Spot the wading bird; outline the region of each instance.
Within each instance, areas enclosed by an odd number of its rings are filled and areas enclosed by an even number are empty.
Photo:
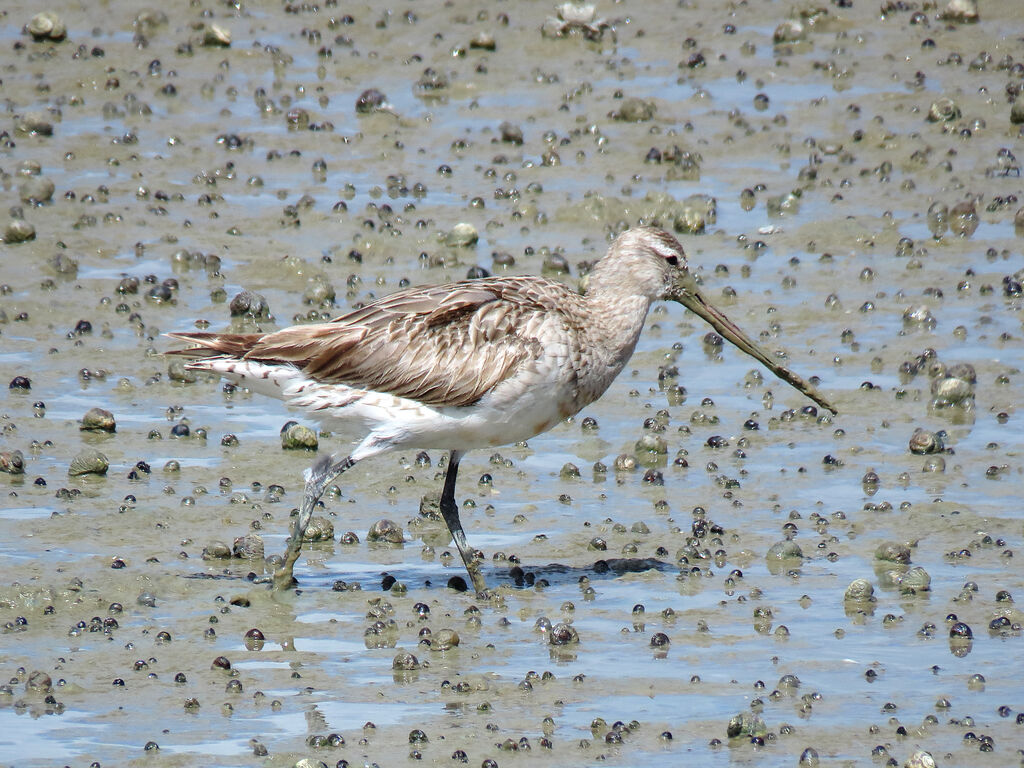
[[[194,346],[172,352],[192,358],[187,368],[215,373],[250,390],[282,399],[332,429],[344,425],[361,425],[367,435],[344,458],[326,457],[307,470],[303,500],[281,566],[272,577],[275,589],[294,585],[293,571],[312,512],[330,482],[358,462],[396,448],[441,449],[450,451],[439,508],[478,595],[487,593],[480,566],[466,540],[454,494],[459,463],[466,450],[523,441],[550,429],[601,397],[632,356],[651,304],[662,299],[678,302],[708,322],[716,332],[817,403],[835,413],[835,408],[804,380],[774,360],[700,293],[677,238],[655,227],[635,227],[620,234],[588,274],[585,295],[553,280],[534,276],[491,277],[399,291],[328,322],[295,326],[269,333],[182,332],[169,334]]]

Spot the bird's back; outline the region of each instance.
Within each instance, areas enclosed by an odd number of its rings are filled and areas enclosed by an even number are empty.
[[[173,352],[193,358],[188,367],[236,378],[262,378],[269,386],[269,394],[281,394],[279,379],[297,371],[314,382],[390,394],[432,406],[468,406],[478,402],[501,384],[526,373],[548,353],[573,355],[574,319],[582,297],[561,284],[541,278],[527,276],[491,278],[408,290],[393,294],[325,323],[294,326],[267,334],[171,333],[195,346]]]

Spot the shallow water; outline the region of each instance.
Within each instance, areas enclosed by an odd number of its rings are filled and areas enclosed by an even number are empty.
[[[67,41],[38,43],[18,31],[39,8],[18,1],[1,10],[3,112],[0,181],[9,200],[0,227],[20,214],[36,228],[32,242],[0,244],[0,372],[31,379],[31,391],[6,390],[0,411],[0,451],[23,451],[26,474],[0,474],[0,684],[0,765],[294,765],[299,759],[388,765],[418,757],[446,765],[460,748],[471,763],[523,764],[541,754],[565,765],[666,763],[793,765],[809,746],[827,763],[904,762],[924,748],[942,765],[1004,766],[1020,760],[1021,631],[989,632],[993,618],[1023,619],[1010,597],[1022,596],[1019,433],[1021,301],[1002,281],[1024,266],[1013,220],[1024,194],[1019,173],[995,174],[998,150],[1021,144],[1006,95],[1023,81],[1011,65],[1024,59],[1012,3],[982,3],[980,24],[912,23],[911,11],[881,16],[877,4],[829,5],[799,45],[774,47],[770,35],[792,9],[776,5],[598,3],[618,37],[543,39],[539,30],[552,5],[418,2],[395,7],[164,4],[165,23],[136,29],[137,4],[114,0],[56,8],[70,29]],[[693,193],[715,197],[718,217],[702,235],[679,235],[712,300],[804,376],[818,375],[839,416],[798,412],[808,403],[731,350],[705,352],[705,326],[675,306],[654,311],[631,363],[598,404],[526,445],[499,448],[509,467],[478,451],[465,457],[458,491],[469,541],[488,556],[485,573],[500,598],[487,604],[443,586],[463,568],[444,537],[410,528],[422,496],[440,489],[439,453],[427,468],[396,452],[350,470],[325,508],[338,533],[356,531],[361,544],[310,544],[299,561],[297,593],[275,596],[246,578],[261,562],[202,560],[203,547],[259,529],[268,554],[280,552],[311,455],[282,451],[277,431],[298,413],[206,378],[186,385],[169,378],[165,331],[253,326],[229,316],[228,301],[244,288],[266,296],[279,328],[312,311],[301,299],[310,278],[322,274],[338,293],[326,316],[400,287],[463,278],[472,264],[495,270],[493,251],[512,253],[515,273],[539,273],[546,250],[564,249],[575,281],[581,261],[600,257],[611,232],[644,218],[671,227],[673,206]],[[977,371],[975,398],[963,407],[932,407],[928,372],[904,376],[899,366],[930,347],[943,364],[970,363]],[[634,451],[645,419],[668,410],[662,486],[643,484],[644,470],[595,474],[591,466]],[[905,542],[931,578],[930,592],[901,595],[874,554],[884,542]],[[925,212],[936,199],[950,206],[974,195],[980,224],[972,235],[932,237]],[[916,427],[946,431],[945,471],[930,472],[907,445]],[[700,153],[700,180],[673,179],[669,162],[644,163],[650,148]],[[698,543],[711,557],[678,564],[698,506],[724,531]],[[56,186],[49,204],[17,202],[30,161]],[[730,717],[753,710],[765,719],[764,744],[725,735]],[[107,477],[69,478],[70,461],[87,447],[109,457]],[[404,547],[368,546],[367,529],[384,516],[406,527]],[[559,650],[535,626],[540,617],[573,623],[582,642]],[[654,100],[654,119],[631,124],[608,117],[628,96]],[[94,405],[115,413],[117,434],[81,433],[78,421]],[[357,115],[355,98],[370,86],[385,92],[395,114]],[[443,653],[419,644],[420,628],[458,630],[461,645]],[[516,588],[497,552],[515,556],[546,585]],[[474,249],[448,250],[442,236],[463,220],[481,233]],[[232,29],[231,48],[202,47],[197,25],[211,20]],[[874,584],[876,603],[845,607],[842,593],[855,577]],[[963,116],[945,125],[924,119],[937,97],[953,97]],[[803,562],[774,563],[766,554],[788,535],[803,549]],[[443,92],[426,96],[414,86],[428,65],[451,79]],[[686,402],[672,403],[657,374],[677,364]],[[293,129],[285,113],[300,106],[333,130]],[[766,199],[800,189],[799,207],[783,216],[769,212]],[[53,136],[17,132],[28,112],[44,112]],[[180,249],[219,256],[220,271],[182,264]],[[648,569],[603,572],[595,562],[649,557]],[[950,644],[951,613],[974,630],[972,644]],[[419,657],[420,670],[396,674],[391,661],[402,648]],[[320,451],[343,452],[357,434],[321,436]],[[928,305],[935,326],[905,324],[905,309]],[[157,304],[145,292],[174,277],[173,300]],[[387,187],[392,174],[426,186],[425,196]],[[523,129],[523,146],[500,141],[503,120]],[[376,613],[395,622],[387,635],[365,638]],[[209,437],[173,439],[170,428],[183,420]],[[409,588],[406,594],[381,593],[385,570]],[[478,31],[494,34],[496,51],[468,48]],[[53,678],[51,695],[27,685],[35,670]],[[315,748],[306,739],[335,732],[346,745]],[[243,636],[255,626],[267,636],[261,651],[248,648]],[[753,210],[742,209],[740,191],[760,184]],[[140,278],[138,294],[118,294],[122,276]],[[55,271],[55,254],[73,257],[78,271]],[[232,151],[216,141],[224,134],[252,142]],[[565,462],[579,466],[580,479],[560,479]],[[606,740],[616,721],[637,726]],[[127,478],[139,460],[153,473]],[[338,579],[361,590],[332,591]]]

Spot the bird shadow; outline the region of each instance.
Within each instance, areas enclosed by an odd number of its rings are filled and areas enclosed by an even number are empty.
[[[591,564],[574,566],[556,562],[527,568],[517,564],[507,569],[493,568],[483,572],[488,585],[518,589],[563,586],[578,583],[585,578],[591,581],[616,578],[631,573],[640,573],[653,570],[664,572],[675,570],[676,566],[654,558],[610,558],[597,560]],[[428,576],[399,570],[386,572],[381,575],[380,587],[387,592],[398,580],[407,586],[435,587],[437,583]],[[470,591],[464,576],[456,574],[448,578],[444,586],[460,592]]]
[[[526,589],[577,584],[585,577],[591,581],[613,579],[628,574],[650,571],[667,572],[676,570],[677,566],[655,558],[606,558],[585,565],[573,566],[556,562],[525,568],[517,563],[506,569],[492,568],[484,571],[485,579],[492,586]],[[381,572],[375,580],[382,591],[389,591],[395,583],[400,582],[407,587],[420,587],[429,588],[441,585],[465,593],[469,588],[464,576],[455,574],[444,581],[420,570],[400,568]],[[366,577],[347,581],[337,577],[341,575],[336,572],[329,577],[319,573],[300,574],[298,587],[307,589],[328,588],[338,591],[346,591],[358,584],[362,588]],[[243,580],[260,583],[266,579],[265,575],[250,571],[246,573],[229,568],[217,573],[194,573],[185,575],[186,579],[207,580]]]

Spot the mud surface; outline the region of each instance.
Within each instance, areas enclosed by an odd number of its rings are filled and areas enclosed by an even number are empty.
[[[1010,2],[981,2],[979,23],[944,20],[933,3],[657,3],[599,3],[589,26],[560,23],[550,3],[168,3],[145,10],[126,1],[54,4],[67,38],[34,40],[25,28],[40,5],[17,0],[0,10],[0,233],[0,367],[6,392],[0,407],[0,765],[243,765],[452,763],[518,765],[541,757],[558,764],[903,764],[924,749],[941,765],[1015,765],[1024,741],[1021,537],[1021,245],[1020,108],[1012,105],[1024,82],[1019,13]],[[280,553],[312,453],[281,449],[280,426],[303,415],[209,379],[189,380],[164,355],[171,330],[273,328],[332,315],[403,286],[463,279],[473,269],[540,274],[564,257],[572,283],[621,228],[642,221],[676,230],[713,301],[837,402],[841,414],[829,418],[734,352],[703,343],[707,328],[677,307],[655,309],[629,368],[595,406],[528,444],[466,456],[458,494],[470,543],[483,551],[498,598],[486,604],[444,586],[463,567],[439,527],[417,521],[421,497],[439,491],[444,455],[389,454],[352,469],[324,507],[336,536],[303,552],[299,592],[277,596],[251,581],[263,560],[203,558],[249,532],[261,535],[267,554]],[[404,546],[368,545],[369,526],[386,517],[404,526]],[[269,316],[231,316],[232,300],[245,290],[263,297]],[[113,413],[116,432],[81,430],[92,407]],[[431,650],[422,629],[457,631],[458,647]],[[553,646],[547,626],[569,621],[580,643]],[[319,453],[344,451],[357,434],[320,435]],[[448,237],[459,222],[477,228],[478,243],[460,248]],[[872,600],[843,600],[856,578],[870,581]],[[645,454],[636,444],[648,433],[664,439],[667,453]],[[95,450],[110,462],[106,475],[68,473],[96,465]],[[392,668],[402,651],[416,655],[418,669]],[[516,558],[533,586],[513,583]],[[636,469],[616,470],[620,454],[636,457]],[[384,571],[406,588],[381,591]],[[776,559],[789,540],[803,557]]]

